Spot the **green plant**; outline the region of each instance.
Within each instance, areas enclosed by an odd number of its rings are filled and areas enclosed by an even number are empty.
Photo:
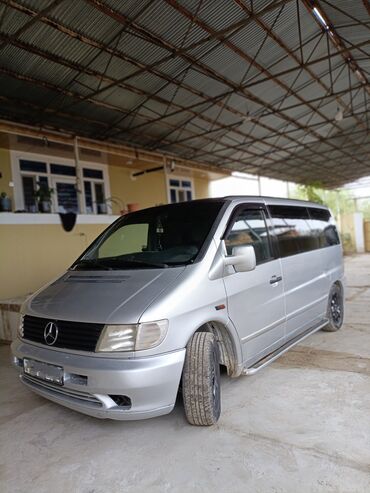
[[[294,198],[312,201],[318,203],[328,206],[336,217],[340,214],[351,213],[355,211],[355,205],[352,194],[350,191],[342,189],[338,190],[328,190],[323,188],[320,183],[317,182],[305,185],[297,185],[291,192],[290,197]]]
[[[369,200],[364,198],[365,199],[357,199],[357,206],[359,211],[362,212],[365,220],[370,220],[370,202]]]
[[[323,198],[321,196],[323,190],[320,183],[316,182],[308,185],[299,185],[299,188],[304,195],[305,195],[307,200],[318,203],[323,204],[324,202]]]
[[[37,182],[38,189],[34,192],[34,197],[40,202],[51,202],[51,198],[53,193],[54,193],[54,189],[49,187],[46,185],[39,182]]]

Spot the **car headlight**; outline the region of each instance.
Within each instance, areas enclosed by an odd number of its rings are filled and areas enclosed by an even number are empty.
[[[160,321],[121,325],[106,325],[103,330],[101,337],[97,345],[97,351],[102,352],[127,351],[135,351],[153,348],[161,343],[164,339],[167,333],[168,325],[168,320],[160,320]]]
[[[21,314],[20,319],[17,332],[19,338],[23,339],[24,335],[24,316],[22,315]]]

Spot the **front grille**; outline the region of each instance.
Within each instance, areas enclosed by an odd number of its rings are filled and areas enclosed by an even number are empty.
[[[63,387],[57,386],[50,383],[45,382],[34,377],[23,375],[21,380],[34,390],[38,390],[42,392],[47,392],[48,395],[58,397],[62,397],[73,402],[80,402],[91,406],[98,407],[102,407],[102,402],[93,395],[88,393],[70,389]]]
[[[23,322],[23,338],[32,341],[46,345],[44,337],[44,332],[46,325],[50,322],[54,322],[58,328],[58,335],[54,344],[48,347],[54,347],[77,350],[94,352],[100,335],[103,329],[104,324],[76,322],[57,320],[36,317],[25,315]]]

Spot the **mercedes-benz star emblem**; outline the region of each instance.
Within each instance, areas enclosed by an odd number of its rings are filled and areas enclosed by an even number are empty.
[[[44,339],[47,345],[52,345],[56,342],[58,335],[58,329],[57,325],[53,322],[49,322],[45,327],[44,332]]]

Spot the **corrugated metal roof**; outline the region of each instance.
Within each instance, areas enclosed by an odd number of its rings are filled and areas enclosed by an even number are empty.
[[[221,167],[304,182],[317,181],[332,187],[368,174],[370,170],[369,111],[370,17],[363,0],[284,0],[181,0],[124,0],[81,0],[53,2],[49,0],[13,0],[3,12],[0,30],[0,117],[16,121],[67,130],[81,135],[176,153],[206,163],[215,163]],[[326,23],[322,25],[313,12],[313,7],[319,9]],[[343,111],[343,119],[335,120],[339,108]]]

